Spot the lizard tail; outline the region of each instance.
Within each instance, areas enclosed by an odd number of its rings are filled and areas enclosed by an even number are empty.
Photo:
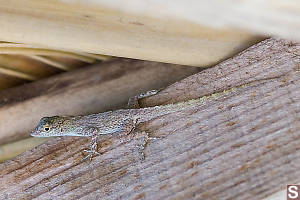
[[[233,88],[226,90],[224,90],[221,92],[214,93],[210,95],[203,96],[199,98],[177,103],[152,107],[142,109],[143,111],[144,112],[140,113],[141,121],[147,121],[160,116],[180,111],[187,109],[190,109],[198,107],[198,106],[206,104],[207,101],[210,100],[219,98],[220,96],[224,96],[224,95],[237,90],[237,88]]]

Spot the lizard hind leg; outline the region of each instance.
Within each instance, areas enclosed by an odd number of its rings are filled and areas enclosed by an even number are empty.
[[[123,124],[123,127],[119,134],[120,138],[119,139],[120,143],[125,143],[135,139],[141,139],[142,137],[142,144],[136,146],[139,150],[141,156],[141,160],[145,160],[145,155],[144,151],[147,146],[148,144],[149,146],[149,141],[152,140],[160,139],[162,137],[155,137],[149,136],[148,132],[142,131],[135,132],[135,130],[138,124],[140,123],[139,118],[134,118],[133,116],[133,118],[125,120]]]
[[[125,120],[122,126],[123,126],[121,131],[119,132],[122,134],[129,135],[133,133],[134,133],[134,132],[136,128],[139,123],[139,119],[138,118],[134,118],[133,116],[133,118]]]
[[[150,90],[152,91],[143,92],[145,93],[140,93],[140,94],[133,97],[131,97],[129,98],[127,107],[130,109],[136,109],[140,108],[139,100],[147,97],[152,96],[158,93],[160,91],[158,90]]]
[[[143,142],[140,146],[140,151],[142,161],[143,160],[145,160],[145,150],[148,145],[149,145],[149,141],[152,140],[156,140],[161,138],[159,137],[152,137],[148,135],[150,134],[144,131],[142,132],[144,136],[144,138]]]
[[[145,160],[145,150],[151,140],[156,140],[161,138],[162,137],[157,137],[149,136],[149,133],[148,133],[144,131],[140,132],[137,134],[134,133],[137,126],[140,122],[139,123],[139,118],[131,118],[133,119],[128,119],[124,125],[123,131],[126,133],[127,137],[123,142],[125,142],[125,140],[130,140],[139,138],[143,137],[143,141],[141,145],[138,145],[141,157],[141,160]]]

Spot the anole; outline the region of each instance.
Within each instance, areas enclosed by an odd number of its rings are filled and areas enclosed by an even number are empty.
[[[164,115],[192,108],[205,104],[208,99],[215,99],[227,93],[235,91],[239,88],[244,87],[249,84],[244,84],[236,87],[196,99],[192,99],[187,101],[178,103],[144,108],[134,109],[124,109],[83,116],[61,116],[43,117],[40,121],[36,129],[31,132],[31,136],[38,137],[67,136],[91,137],[91,142],[90,149],[85,151],[89,153],[88,157],[91,159],[94,154],[99,154],[97,151],[97,138],[102,135],[117,133],[123,133],[128,134],[132,132],[139,123],[142,123]],[[133,102],[136,102],[138,99],[153,95],[157,91],[151,91],[148,93],[135,97]]]

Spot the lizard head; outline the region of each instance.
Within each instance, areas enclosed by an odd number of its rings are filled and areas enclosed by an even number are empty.
[[[37,127],[31,132],[31,136],[38,137],[44,137],[59,136],[63,136],[67,133],[64,127],[65,125],[66,127],[67,117],[55,116],[51,116],[53,117],[43,117],[40,121]]]

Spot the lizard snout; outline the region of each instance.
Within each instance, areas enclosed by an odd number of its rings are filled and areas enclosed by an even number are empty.
[[[30,135],[32,136],[36,136],[34,137],[38,136],[39,136],[39,135],[38,131],[34,130],[32,131],[31,131]]]

